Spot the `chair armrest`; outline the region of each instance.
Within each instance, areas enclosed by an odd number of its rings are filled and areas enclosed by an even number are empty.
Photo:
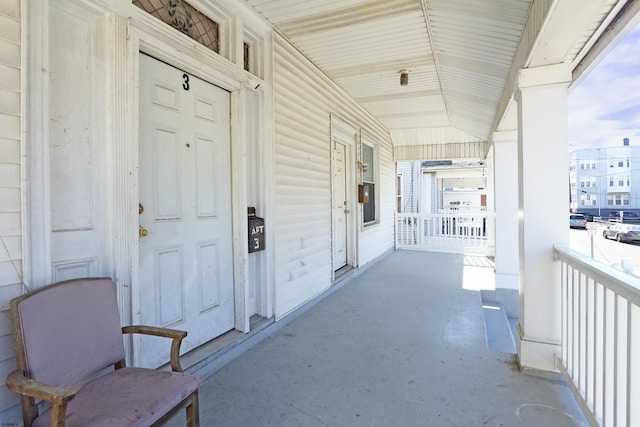
[[[182,369],[180,365],[180,360],[179,353],[182,339],[187,336],[187,332],[185,331],[159,327],[142,325],[122,326],[122,333],[136,333],[163,337],[172,339],[170,355],[170,359],[172,371],[177,372],[182,372]]]
[[[9,374],[6,381],[7,388],[12,391],[31,397],[49,402],[55,405],[65,404],[69,401],[74,398],[83,385],[79,384],[68,386],[53,386],[28,378],[20,372],[16,370]]]

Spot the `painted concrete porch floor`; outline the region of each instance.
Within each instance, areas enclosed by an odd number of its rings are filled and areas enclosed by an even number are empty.
[[[400,251],[389,255],[300,316],[282,326],[278,330],[205,380],[200,391],[201,426],[576,426],[587,425],[567,387],[559,376],[522,374],[515,368],[512,355],[487,350],[480,292],[463,288],[463,255]],[[184,425],[183,417],[179,414],[171,421],[170,426]]]

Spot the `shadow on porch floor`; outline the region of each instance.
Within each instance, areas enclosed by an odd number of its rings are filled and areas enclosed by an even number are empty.
[[[201,426],[576,426],[587,425],[567,387],[558,375],[546,374],[522,374],[517,370],[512,354],[487,350],[480,292],[463,286],[464,256],[441,253],[398,251],[386,257],[300,316],[285,324],[267,338],[205,380],[200,391]],[[179,414],[171,421],[170,426],[185,425]]]

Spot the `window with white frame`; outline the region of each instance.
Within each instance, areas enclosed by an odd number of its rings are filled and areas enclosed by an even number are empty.
[[[378,143],[372,138],[367,135],[363,132],[361,135],[361,159],[362,181],[362,194],[360,198],[363,209],[363,223],[365,226],[377,223],[379,219],[378,208],[378,198],[379,189],[377,185],[379,178],[378,155]]]
[[[617,206],[628,205],[629,203],[629,195],[627,194],[614,194],[613,197],[613,203],[609,203]]]
[[[260,78],[263,78],[262,56],[262,42],[260,37],[251,32],[246,28],[244,32],[243,49],[243,69]]]
[[[595,205],[596,203],[596,197],[595,195],[587,194],[582,194],[580,197],[580,204],[581,206],[590,205]]]

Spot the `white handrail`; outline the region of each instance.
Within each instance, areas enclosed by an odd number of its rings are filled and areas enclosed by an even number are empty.
[[[565,376],[581,406],[593,425],[606,426],[631,426],[640,425],[640,409],[637,404],[640,398],[640,278],[630,275],[598,262],[564,246],[555,246],[554,251],[555,257],[561,264],[562,324],[562,349],[559,368]]]
[[[426,214],[422,213],[396,213],[395,230],[396,249],[443,250],[470,252],[482,252],[486,250],[487,244],[487,211],[465,212],[452,211],[447,213]]]

